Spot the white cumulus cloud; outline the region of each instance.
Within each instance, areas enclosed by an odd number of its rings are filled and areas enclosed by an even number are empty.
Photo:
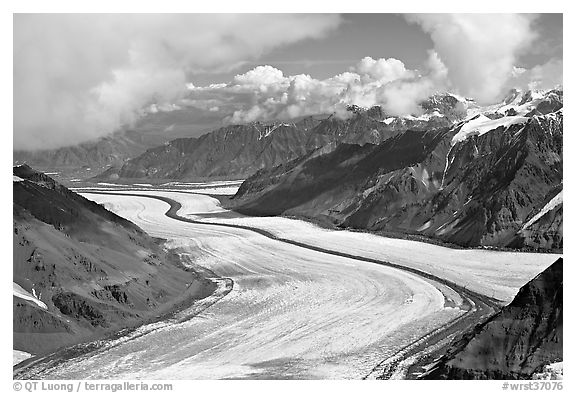
[[[355,105],[366,107],[381,105],[390,115],[402,115],[416,113],[421,110],[419,103],[432,94],[446,88],[446,69],[435,52],[431,52],[422,72],[408,69],[398,59],[374,59],[367,57],[359,61],[351,70],[323,80],[316,79],[306,74],[287,76],[280,70],[268,65],[257,67],[243,74],[235,76],[229,83],[200,87],[189,85],[190,93],[185,102],[189,105],[205,109],[212,107],[219,107],[227,123],[244,123],[259,120],[287,120],[309,115],[335,113],[339,116],[347,116],[346,105]]]
[[[392,58],[387,59],[383,58],[376,60],[370,57],[364,57],[353,69],[360,74],[366,79],[379,82],[384,83],[403,78],[408,78],[414,76],[414,72],[406,69],[404,63],[398,59]]]
[[[492,103],[500,97],[520,54],[527,49],[537,36],[531,25],[536,16],[525,14],[407,14],[406,20],[419,24],[430,36],[434,44],[434,49],[447,68],[447,74],[453,85],[461,94],[472,97],[482,103]]]

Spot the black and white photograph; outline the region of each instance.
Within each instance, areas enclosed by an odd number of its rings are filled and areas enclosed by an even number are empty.
[[[194,385],[178,390],[177,380],[380,380],[378,391],[385,392],[390,380],[418,380],[429,390],[427,380],[499,380],[484,391],[564,390],[563,290],[563,13],[461,13],[331,12],[227,12],[140,13],[136,7],[131,13],[12,12],[12,23],[12,139],[12,287],[12,379],[5,391],[84,391],[112,389],[87,381],[121,381],[124,390],[194,391]]]

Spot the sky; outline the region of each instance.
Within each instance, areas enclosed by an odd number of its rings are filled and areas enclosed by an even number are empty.
[[[421,100],[437,92],[451,91],[485,104],[496,102],[511,88],[551,88],[562,83],[562,14],[203,14],[14,14],[14,129],[14,149],[32,150],[62,147],[96,139],[126,127],[134,127],[143,116],[157,112],[190,111],[207,130],[220,125],[255,121],[288,120],[307,115],[326,113],[347,116],[346,105],[354,104],[366,107],[380,105],[391,115],[417,114]]]

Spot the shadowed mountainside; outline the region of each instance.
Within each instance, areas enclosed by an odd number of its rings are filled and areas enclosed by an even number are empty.
[[[61,346],[74,343],[139,323],[152,316],[166,312],[178,303],[204,297],[212,292],[214,285],[195,271],[185,266],[179,255],[164,248],[160,239],[153,239],[137,226],[62,186],[49,177],[26,166],[14,167],[13,196],[13,278],[15,290],[13,300],[14,349],[39,354],[49,352]]]
[[[466,333],[457,341],[453,343],[447,352],[422,378],[429,379],[530,379],[534,374],[542,371],[546,366],[563,360],[563,259],[559,258],[556,262],[521,288],[512,302],[488,320]]]

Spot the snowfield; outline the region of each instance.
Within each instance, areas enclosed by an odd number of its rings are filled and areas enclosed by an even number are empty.
[[[182,222],[165,216],[168,205],[161,201],[143,197],[83,194],[89,198],[110,208],[138,225],[153,236],[169,239],[168,245],[190,255],[196,263],[234,281],[233,291],[198,316],[182,323],[169,324],[146,335],[110,343],[104,351],[87,354],[60,364],[36,376],[57,379],[115,378],[129,379],[308,378],[360,378],[366,375],[384,358],[393,354],[401,347],[464,313],[460,296],[446,287],[401,270],[315,251],[276,241],[248,230]],[[196,214],[221,212],[208,196],[200,196],[196,204]]]
[[[200,221],[234,224],[263,229],[279,237],[328,249],[365,257],[384,260],[410,267],[448,279],[469,289],[508,302],[514,298],[519,288],[553,263],[560,255],[554,254],[515,252],[504,252],[478,249],[464,250],[453,249],[431,244],[401,239],[388,238],[372,234],[345,230],[328,230],[304,221],[282,217],[248,217],[222,208],[218,200],[209,196],[190,193],[163,191],[138,191],[137,194],[162,196],[175,200],[183,205],[177,215]],[[89,199],[98,199],[102,195],[84,194]]]

